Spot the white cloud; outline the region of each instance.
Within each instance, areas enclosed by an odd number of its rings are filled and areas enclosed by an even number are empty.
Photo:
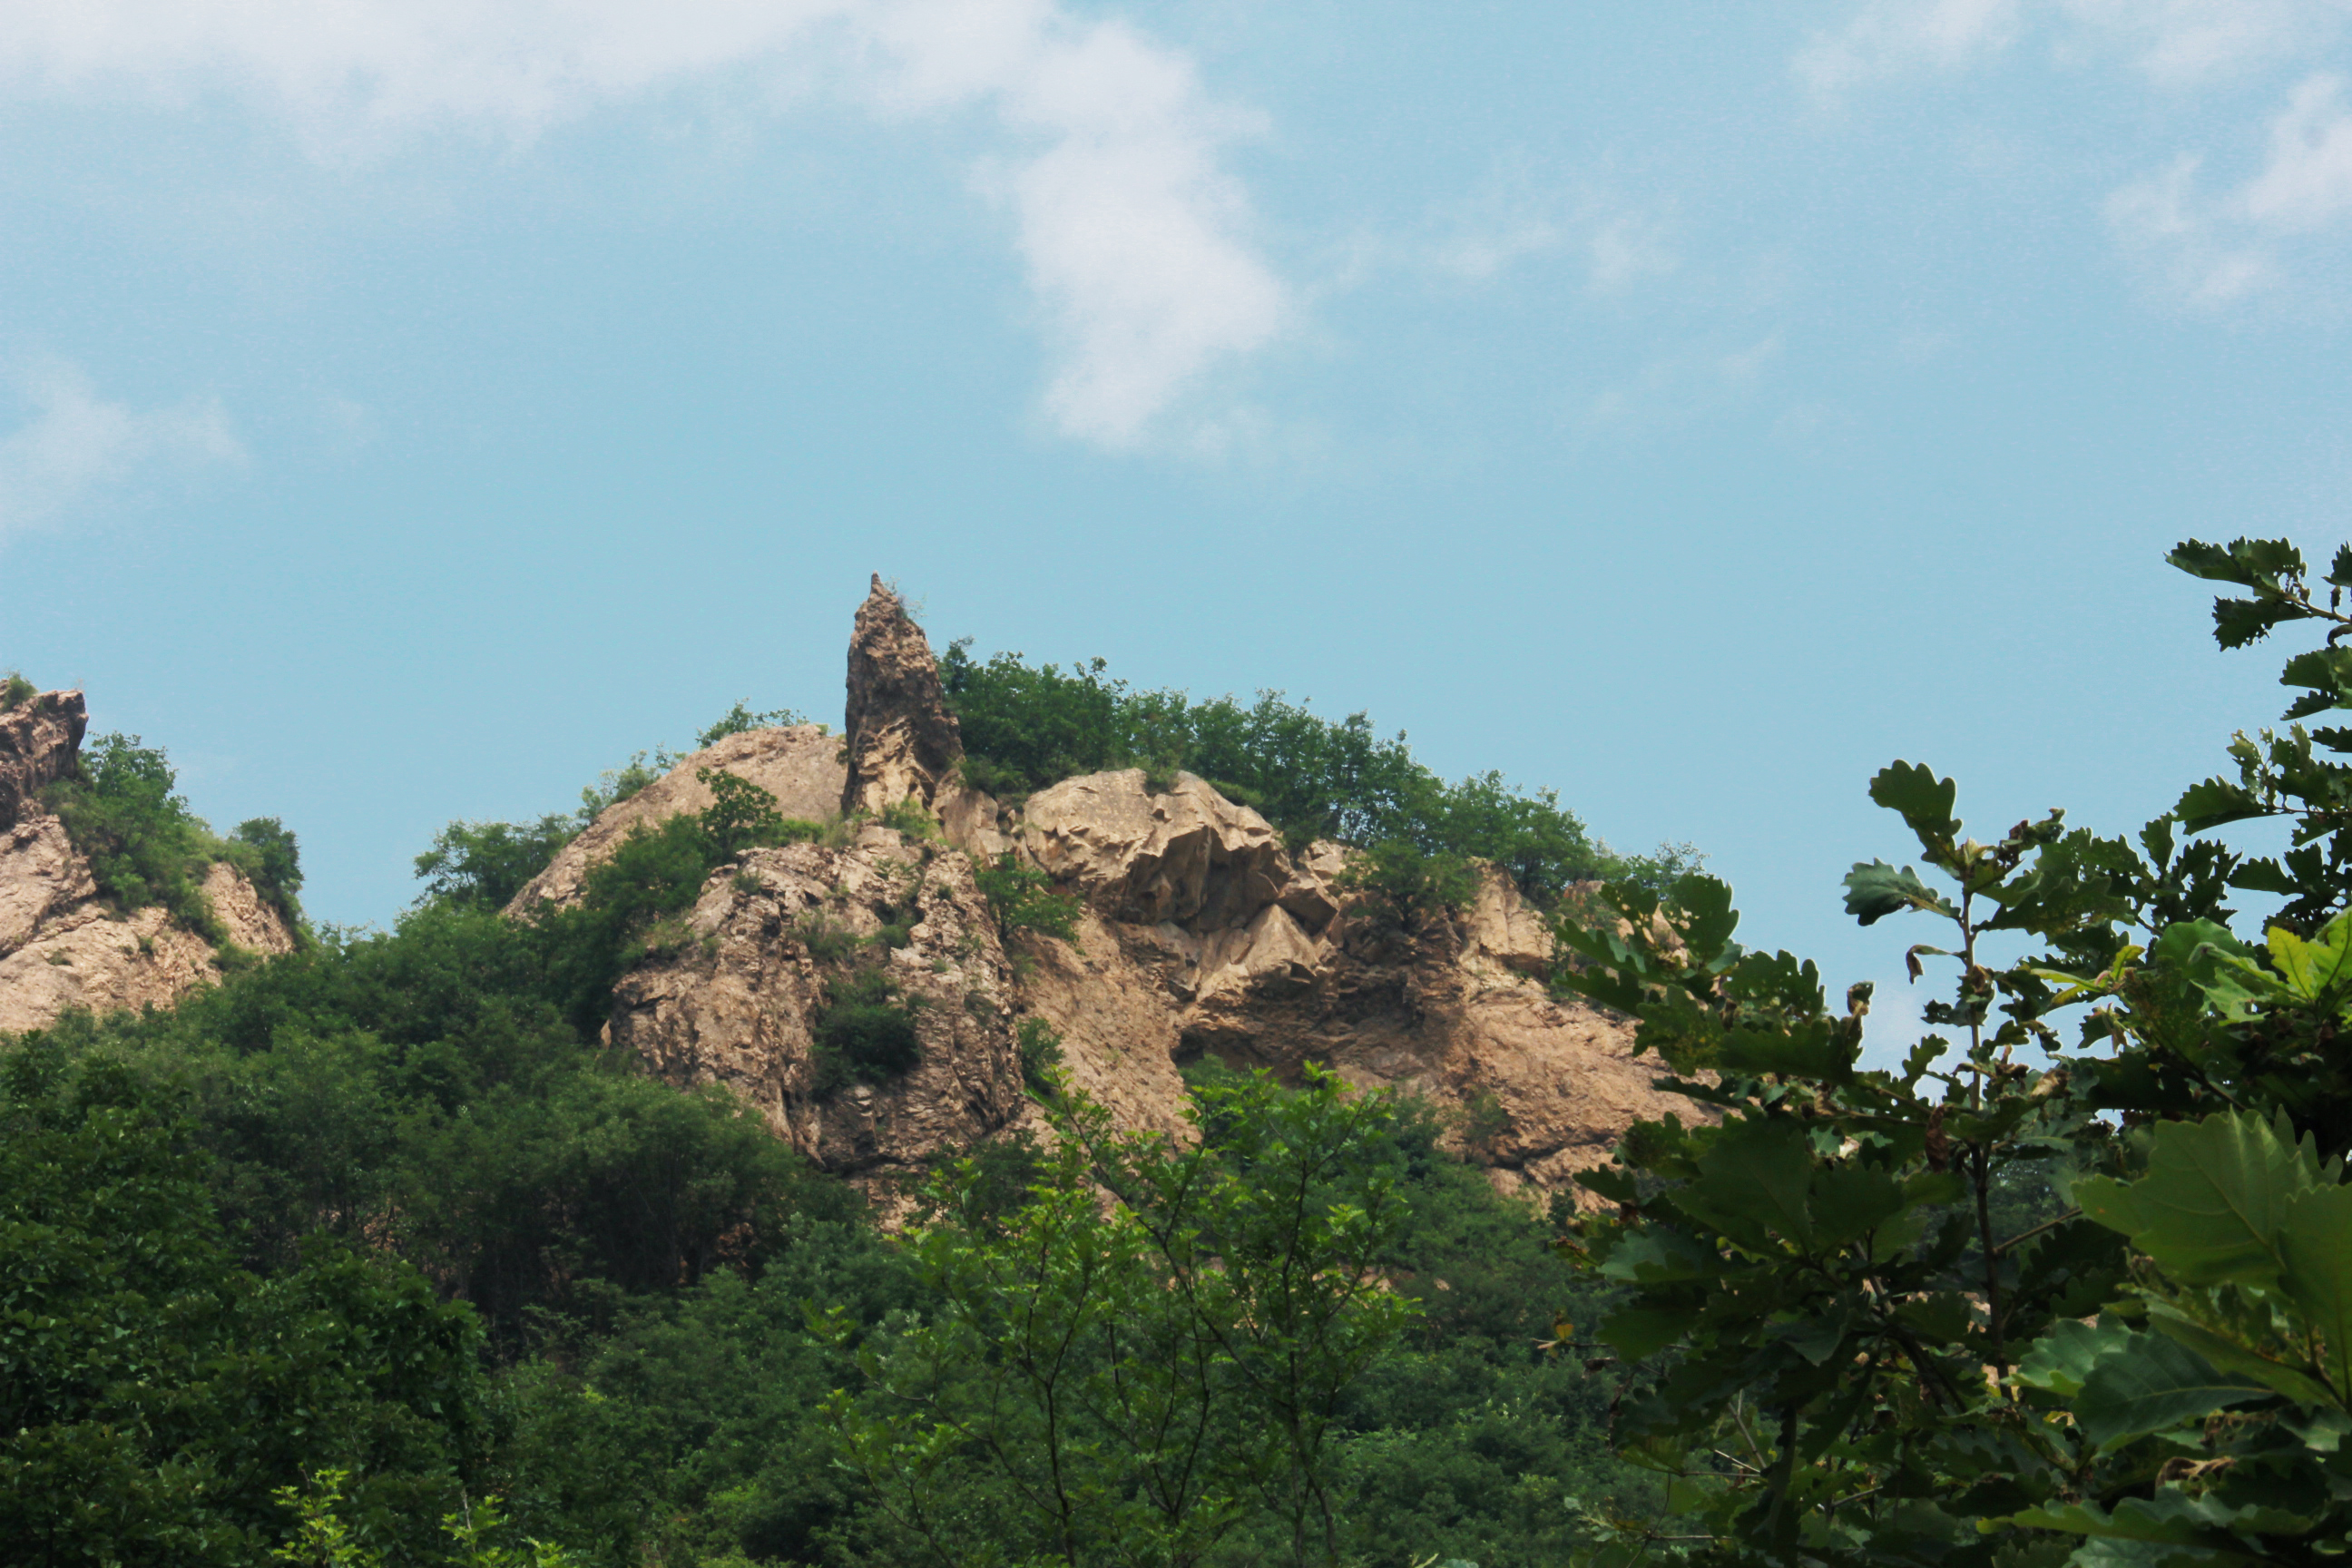
[[[1816,36],[1797,56],[1793,65],[1800,78],[1818,92],[1828,92],[1917,67],[1956,68],[2008,47],[2019,27],[2021,7],[2018,0],[1868,0],[1842,29]]]
[[[1013,152],[982,166],[982,188],[1003,199],[1059,359],[1045,397],[1048,414],[1065,433],[1116,447],[1137,444],[1213,370],[1265,347],[1294,313],[1291,290],[1248,244],[1245,195],[1219,161],[1226,143],[1260,127],[1210,98],[1183,54],[1116,22],[1076,16],[1058,0],[15,0],[0,35],[0,79],[25,90],[179,100],[226,92],[268,105],[321,160],[364,162],[421,132],[455,130],[521,146],[570,121],[680,89],[751,79],[779,95],[814,89],[890,116],[989,110]]]
[[[36,366],[22,378],[22,392],[35,411],[33,418],[0,441],[0,538],[60,519],[96,492],[127,482],[145,471],[242,462],[246,457],[217,400],[198,400],[175,407],[143,412],[100,397],[85,374],[70,363],[53,360]]]
[[[2121,53],[2137,69],[2162,86],[2179,86],[2269,61],[2309,46],[2339,28],[2346,16],[2340,0],[1865,0],[1843,26],[1814,36],[1791,62],[1798,76],[1818,93],[1831,93],[1860,84],[1922,70],[1963,68],[2006,51],[2041,23],[2054,47],[2069,54]]]
[[[2267,154],[2259,172],[2221,195],[2206,196],[2200,185],[2204,159],[2185,153],[2161,173],[2126,186],[2109,199],[2105,212],[2117,235],[2151,268],[2163,291],[2195,306],[2220,306],[2280,287],[2294,275],[2286,256],[2292,245],[2326,243],[2352,229],[2352,109],[2347,109],[2344,79],[2332,73],[2316,73],[2297,83],[2268,127]]]
[[[2278,232],[2309,232],[2331,226],[2352,212],[2352,117],[2344,107],[2344,79],[2332,73],[2318,73],[2294,88],[2287,108],[2271,123],[2268,162],[2263,172],[2240,192],[2235,202],[2248,222]]]
[[[2270,60],[2306,42],[2341,10],[2332,0],[2064,0],[2064,13],[2110,41],[2122,43],[2136,67],[2161,85],[2184,85]]]
[[[1598,294],[1616,293],[1644,278],[1672,272],[1677,264],[1664,215],[1635,205],[1595,180],[1538,170],[1518,153],[1502,158],[1477,188],[1436,225],[1442,236],[1410,259],[1470,283],[1486,283],[1526,260],[1569,254],[1582,261],[1589,288]]]

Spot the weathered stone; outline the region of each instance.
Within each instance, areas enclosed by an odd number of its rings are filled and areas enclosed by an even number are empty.
[[[517,914],[543,900],[563,904],[576,899],[583,878],[637,825],[654,826],[673,816],[706,810],[716,797],[698,775],[706,767],[735,773],[776,796],[778,811],[785,817],[823,822],[835,814],[845,773],[839,739],[812,724],[740,731],[683,759],[668,773],[604,812],[516,895],[508,910]]]
[[[23,947],[45,921],[94,895],[97,889],[87,861],[74,850],[61,820],[52,815],[34,815],[0,833],[0,955]]]
[[[0,958],[0,1035],[46,1027],[70,1008],[100,1013],[172,1005],[191,990],[217,982],[220,971],[213,946],[153,905],[125,916],[95,896],[79,854],[59,877],[79,879],[82,894],[50,910],[21,943]],[[280,913],[262,900],[240,873],[218,862],[209,869],[203,889],[232,942],[250,952],[269,956],[292,951],[294,937]],[[0,878],[10,879],[23,868],[0,856]],[[47,820],[20,826],[45,836]]]
[[[923,633],[877,574],[868,597],[857,611],[848,660],[845,727],[847,774],[839,801],[842,814],[872,813],[913,797],[929,807],[963,752],[959,726],[948,710],[935,659]]]
[[[79,691],[52,691],[34,695],[0,712],[0,831],[11,829],[28,817],[41,813],[40,797],[43,788],[72,771],[88,722],[84,697]]]
[[[1143,770],[1130,769],[1067,779],[1030,797],[1024,811],[1025,846],[1038,866],[1078,889],[1111,920],[1147,925],[1172,922],[1198,931],[1244,927],[1298,882],[1276,831],[1256,812],[1231,802],[1191,773],[1179,773],[1167,790],[1153,791]]]
[[[936,1153],[962,1148],[1009,1124],[1024,1105],[1013,1025],[1014,988],[1010,967],[964,855],[910,841],[893,830],[869,826],[847,849],[802,845],[751,851],[708,882],[673,950],[634,970],[616,988],[611,1034],[614,1046],[635,1052],[655,1072],[680,1085],[725,1084],[759,1110],[777,1133],[826,1169],[866,1176],[919,1166]],[[922,1059],[910,1072],[884,1083],[818,1089],[815,1029],[827,1004],[826,988],[860,966],[878,966],[914,1005]],[[902,928],[905,946],[887,945],[885,923]]]

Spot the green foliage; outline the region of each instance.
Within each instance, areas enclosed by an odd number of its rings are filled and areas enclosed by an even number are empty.
[[[436,833],[432,847],[415,858],[415,875],[425,882],[418,902],[436,902],[460,909],[500,910],[579,833],[582,824],[564,814],[549,814],[530,824],[454,821]]]
[[[583,788],[575,819],[579,826],[585,827],[607,808],[630,798],[667,774],[683,759],[660,747],[635,752],[622,767],[604,771],[594,784]]]
[[[315,949],[231,975],[163,1016],[61,1022],[46,1040],[79,1059],[121,1059],[185,1108],[208,1189],[238,1237],[247,1268],[291,1268],[305,1237],[321,1229],[356,1243],[392,1243],[479,1310],[501,1354],[516,1352],[546,1313],[593,1315],[604,1294],[671,1289],[723,1268],[761,1268],[795,1213],[846,1214],[848,1195],[817,1176],[741,1102],[716,1090],[685,1094],[595,1050],[557,1009],[560,979],[546,973],[546,932],[481,912],[430,907],[409,913],[391,933],[326,932]]]
[[[940,839],[942,836],[939,822],[919,800],[909,797],[883,806],[876,819],[880,826],[890,828],[911,839],[921,841]]]
[[[274,906],[291,926],[297,926],[301,915],[297,896],[303,881],[296,837],[278,817],[252,818],[238,825],[233,837],[220,845],[221,857],[238,868],[265,900]]]
[[[1262,813],[1297,846],[1321,837],[1369,847],[1399,845],[1429,861],[1489,860],[1513,877],[1526,895],[1549,908],[1575,882],[1606,876],[1660,887],[1697,864],[1688,846],[1663,848],[1656,857],[1626,858],[1590,837],[1582,822],[1549,791],[1518,792],[1491,772],[1449,785],[1412,758],[1402,733],[1382,740],[1363,713],[1331,721],[1273,691],[1245,706],[1229,696],[1199,702],[1173,689],[1139,691],[1108,676],[1100,658],[1065,672],[1055,665],[1029,666],[1018,653],[1001,653],[982,663],[970,655],[968,639],[952,645],[940,662],[943,686],[962,731],[965,781],[992,794],[1017,797],[1074,774],[1139,766],[1162,787],[1187,770]]]
[[[50,784],[44,800],[63,820],[75,847],[88,858],[100,890],[129,911],[160,903],[184,924],[219,947],[228,940],[201,887],[210,865],[224,859],[246,873],[263,897],[296,922],[300,915],[294,897],[301,882],[295,837],[273,817],[243,823],[234,839],[218,839],[175,791],[176,775],[162,748],[144,747],[140,737],[109,732],[83,746],[75,773]]]
[[[880,1084],[911,1070],[922,1058],[916,1017],[922,998],[905,995],[882,968],[861,968],[826,982],[825,1004],[814,1019],[814,1089],[820,1095],[834,1092],[853,1083]]]
[[[1583,1178],[1618,1211],[1580,1222],[1566,1248],[1626,1295],[1597,1333],[1625,1358],[1657,1358],[1614,1424],[1619,1448],[1672,1478],[1681,1518],[1607,1525],[1585,1560],[1611,1564],[1669,1552],[1706,1562],[2029,1563],[2317,1563],[2340,1557],[2352,1521],[2352,1476],[2340,1440],[2352,1426],[2352,1192],[2341,1181],[2352,1138],[2352,1079],[2337,1039],[2352,1016],[2352,915],[2347,915],[2346,768],[2311,752],[2330,743],[2301,727],[2231,742],[2239,776],[2208,781],[2129,841],[2068,828],[2058,813],[1984,843],[1963,837],[1953,782],[1907,762],[1883,770],[1870,790],[1917,838],[1921,867],[1858,864],[1847,879],[1847,910],[1863,924],[1924,914],[1951,934],[1907,952],[1910,974],[1948,959],[1958,980],[1900,1072],[1860,1065],[1866,985],[1833,1013],[1813,965],[1740,948],[1727,888],[1691,876],[1666,895],[1612,887],[1601,920],[1564,921],[1560,935],[1586,961],[1561,982],[1635,1016],[1678,1089],[1722,1112],[1720,1125],[1641,1124],[1610,1167]],[[2283,542],[2181,545],[2175,564],[2253,591],[2216,605],[2216,638],[2231,648],[2296,621],[2352,622],[2310,598],[2300,555]],[[2352,703],[2326,650],[2289,658],[2290,721]],[[2294,844],[2277,860],[2251,860],[2194,834],[2257,815],[2289,818]],[[2286,899],[2258,945],[2232,933],[2222,900],[2234,886]],[[2074,1207],[2020,1211],[2053,1171]],[[2041,951],[2005,963],[1986,944],[2002,937]],[[2352,582],[2352,549],[2327,579]]]
[[[345,1465],[367,1477],[352,1496],[355,1534],[396,1562],[417,1561],[427,1519],[481,1458],[485,1436],[473,1353],[479,1331],[465,1306],[444,1303],[408,1265],[320,1241],[267,1279],[236,1266],[233,1233],[214,1208],[204,1152],[137,1075],[103,1061],[76,1066],[58,1046],[37,1041],[0,1057],[0,1532],[13,1561],[43,1565],[143,1562],[247,1564],[277,1532],[269,1495],[310,1465]]]
[[[341,1513],[345,1487],[352,1478],[348,1470],[328,1468],[310,1476],[308,1488],[281,1487],[272,1496],[298,1519],[294,1537],[270,1552],[272,1561],[325,1568],[383,1568],[386,1557],[370,1548]],[[474,1501],[462,1500],[459,1510],[444,1517],[441,1527],[454,1547],[445,1560],[454,1568],[568,1568],[572,1560],[554,1544],[535,1540],[524,1542],[524,1550],[497,1543],[503,1523],[495,1496]]]
[[[11,710],[37,694],[38,689],[18,672],[12,669],[0,676],[0,713]]]
[[[700,814],[700,826],[710,841],[710,854],[719,859],[730,858],[751,847],[784,841],[785,826],[772,793],[731,772],[707,767],[697,770],[697,777],[712,794],[714,802]],[[814,825],[795,824],[803,829]]]
[[[1370,892],[1405,921],[1412,924],[1438,912],[1465,908],[1475,900],[1477,885],[1475,871],[1466,857],[1444,852],[1430,852],[1405,839],[1391,839],[1377,843],[1335,880],[1339,888]]]
[[[1061,1068],[1063,1036],[1046,1018],[1034,1015],[1022,1018],[1016,1026],[1016,1046],[1024,1086],[1034,1092],[1051,1094],[1054,1090],[1053,1074]]]
[[[1007,850],[992,865],[975,864],[973,881],[997,921],[1001,936],[1009,941],[1016,932],[1032,931],[1075,944],[1082,904],[1076,897],[1055,891],[1051,877]]]
[[[1054,1113],[1058,1140],[1027,1205],[981,1231],[941,1217],[909,1236],[909,1253],[937,1305],[924,1320],[871,1343],[857,1357],[867,1388],[829,1402],[845,1459],[910,1545],[939,1563],[1194,1561],[1231,1538],[1255,1540],[1254,1561],[1338,1563],[1343,1527],[1335,1442],[1344,1399],[1409,1324],[1407,1303],[1380,1285],[1376,1260],[1400,1232],[1404,1209],[1376,1156],[1388,1103],[1342,1096],[1336,1079],[1314,1077],[1306,1094],[1286,1095],[1265,1079],[1212,1092],[1224,1138],[1185,1147],[1154,1136],[1113,1134],[1108,1113],[1080,1095],[1066,1092]],[[937,1198],[943,1215],[961,1213],[968,1164]]]
[[[697,749],[706,749],[730,735],[761,729],[790,727],[808,723],[804,716],[790,709],[764,711],[750,710],[747,700],[739,700],[711,726],[697,736]]]

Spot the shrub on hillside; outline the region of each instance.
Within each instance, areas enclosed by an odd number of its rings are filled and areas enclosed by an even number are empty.
[[[1574,882],[1606,878],[1664,887],[1697,862],[1686,845],[1650,857],[1622,857],[1591,837],[1582,822],[1549,791],[1519,792],[1491,771],[1450,785],[1413,758],[1402,734],[1382,739],[1363,713],[1329,721],[1271,690],[1246,705],[1229,696],[1197,701],[1175,689],[1139,690],[1108,675],[1101,658],[1065,670],[1052,664],[1032,666],[1017,652],[974,658],[967,639],[952,644],[940,662],[943,686],[962,731],[965,782],[990,794],[1017,797],[1077,773],[1139,766],[1161,788],[1187,770],[1265,816],[1295,847],[1321,837],[1370,848],[1395,842],[1426,858],[1484,858],[1502,867],[1529,898],[1548,908]]]
[[[275,818],[249,819],[230,840],[218,838],[175,790],[176,775],[163,749],[144,746],[138,736],[109,732],[84,746],[73,773],[50,784],[43,798],[63,821],[77,849],[87,858],[100,890],[128,911],[157,904],[218,947],[228,940],[201,888],[206,870],[215,861],[226,861],[245,873],[259,892],[294,923],[300,918],[295,895],[302,881],[295,836]]]
[[[921,999],[903,995],[888,975],[879,969],[861,969],[826,983],[825,1004],[814,1018],[815,1091],[824,1095],[854,1083],[880,1084],[911,1070],[921,1059],[915,1014]]]
[[[790,709],[757,712],[749,709],[747,701],[739,700],[711,726],[698,734],[697,749],[706,749],[729,736],[759,729],[782,728],[809,722],[804,716]]]

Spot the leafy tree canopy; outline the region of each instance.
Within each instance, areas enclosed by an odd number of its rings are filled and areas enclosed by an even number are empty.
[[[1561,924],[1579,959],[1559,984],[1634,1015],[1677,1089],[1713,1114],[1635,1126],[1612,1166],[1583,1178],[1614,1209],[1580,1221],[1563,1248],[1627,1297],[1594,1331],[1598,1345],[1650,1366],[1614,1423],[1620,1450],[1670,1479],[1673,1518],[1615,1520],[1582,1560],[1835,1564],[2317,1564],[2352,1551],[2352,1072],[2339,1041],[2352,1001],[2350,731],[2302,722],[2352,706],[2352,656],[2336,651],[2352,549],[2337,552],[2318,603],[2300,553],[2283,541],[2180,545],[2175,565],[2248,591],[2216,603],[2216,637],[2231,648],[2298,623],[2325,626],[2326,642],[2286,660],[2287,726],[2231,742],[2232,765],[2127,840],[2070,826],[2057,812],[1981,841],[1964,834],[1954,781],[1910,762],[1882,770],[1869,793],[1917,838],[1920,865],[1856,864],[1847,879],[1847,910],[1864,926],[1899,916],[1937,928],[1906,954],[1913,976],[1945,964],[1954,984],[1900,1069],[1861,1066],[1866,985],[1832,1006],[1813,964],[1740,947],[1728,888],[1695,875],[1668,889],[1607,889],[1608,921]],[[2257,816],[2285,820],[2292,847],[2260,858],[2205,835]],[[2283,900],[2258,936],[2240,936],[2225,901],[2242,892]],[[2059,1200],[2027,1222],[2000,1201],[2045,1173]]]

